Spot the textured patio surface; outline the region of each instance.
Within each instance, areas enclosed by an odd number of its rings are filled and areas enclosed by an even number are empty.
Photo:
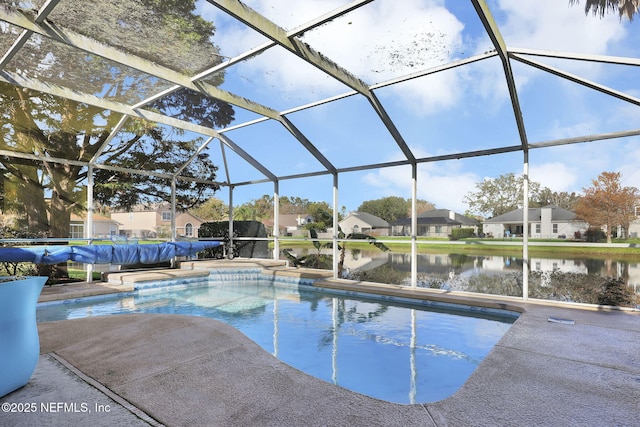
[[[279,361],[230,326],[211,319],[170,315],[119,315],[43,323],[39,324],[42,355],[34,376],[26,386],[0,399],[1,403],[36,403],[47,408],[63,408],[56,412],[38,410],[30,413],[0,412],[0,425],[24,426],[43,425],[101,425],[319,426],[640,426],[640,312],[591,310],[534,304],[518,303],[524,312],[458,392],[449,398],[438,402],[412,405],[392,404],[357,394],[309,376]],[[551,323],[549,317],[574,320],[575,324]],[[51,402],[67,403],[67,408]]]
[[[61,285],[49,286],[45,286],[42,291],[39,298],[39,303],[63,300],[71,300],[79,298],[128,292],[134,291],[132,284],[120,284],[100,282],[94,283],[72,283]]]

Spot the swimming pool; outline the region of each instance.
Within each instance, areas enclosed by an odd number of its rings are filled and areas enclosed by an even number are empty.
[[[265,349],[286,363],[311,375],[351,390],[390,402],[402,403],[433,402],[450,396],[461,386],[517,318],[517,314],[505,311],[473,312],[460,305],[457,309],[429,309],[413,304],[390,303],[376,298],[364,298],[319,291],[306,286],[295,287],[257,281],[251,282],[242,281],[225,283],[204,282],[196,286],[133,294],[122,297],[97,297],[81,299],[71,303],[50,303],[38,305],[37,322],[126,313],[165,313],[203,316],[223,321],[238,329]]]

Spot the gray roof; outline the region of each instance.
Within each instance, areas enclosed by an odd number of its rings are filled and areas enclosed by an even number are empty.
[[[450,209],[434,209],[432,210],[428,210],[417,214],[416,218],[418,224],[450,224],[459,225],[476,226],[480,223],[472,218],[453,212],[453,220],[450,216]],[[405,218],[399,218],[391,224],[395,225],[404,225],[412,223],[410,216]]]
[[[529,222],[535,222],[540,221],[541,217],[542,209],[551,209],[551,222],[576,221],[576,213],[554,205],[548,205],[544,207],[530,208],[528,210]],[[484,223],[499,223],[522,222],[523,218],[523,209],[517,209],[484,221]]]
[[[458,221],[453,220],[448,217],[444,217],[440,216],[441,217],[417,217],[417,223],[420,224],[448,225],[451,224],[456,225],[460,225],[462,224]],[[393,222],[392,225],[411,225],[411,217],[406,217],[404,218],[400,218]]]
[[[347,218],[351,216],[356,217],[373,228],[384,228],[389,227],[389,223],[383,219],[374,215],[364,212],[351,212]]]

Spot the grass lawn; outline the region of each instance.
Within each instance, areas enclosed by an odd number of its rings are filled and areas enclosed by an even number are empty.
[[[68,269],[68,274],[70,279],[86,280],[86,271],[73,269]],[[102,280],[101,279],[101,272],[97,271],[93,271],[92,276],[93,280],[98,281]]]
[[[465,239],[455,243],[445,239],[427,239],[417,238],[418,253],[463,253],[473,255],[517,255],[522,253],[522,247],[512,243],[521,243],[523,239]],[[571,257],[575,256],[600,258],[604,256],[614,256],[621,259],[640,258],[640,239],[632,239],[624,240],[616,239],[611,243],[621,243],[634,245],[638,247],[611,247],[596,245],[583,247],[574,245],[575,241],[556,239],[547,240],[537,239],[529,239],[530,243],[542,243],[547,242],[564,243],[560,246],[529,246],[529,254],[542,257]],[[386,245],[392,252],[411,252],[411,242],[405,237],[385,236],[378,239]],[[313,248],[313,242],[298,239],[280,238],[280,246],[290,248]],[[346,242],[347,249],[376,250],[371,244],[361,241]],[[490,241],[491,245],[483,244]],[[327,240],[321,243],[329,243]]]

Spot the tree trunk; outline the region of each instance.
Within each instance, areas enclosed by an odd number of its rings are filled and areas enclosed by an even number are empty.
[[[51,237],[60,238],[70,238],[70,213],[65,203],[57,192],[53,192],[51,200],[51,212],[50,229]]]
[[[16,188],[16,195],[19,205],[24,207],[28,226],[28,231],[33,234],[40,234],[47,235],[50,231],[44,192],[43,188],[35,184],[37,181],[37,170],[33,167],[21,167],[23,175],[12,180]]]

